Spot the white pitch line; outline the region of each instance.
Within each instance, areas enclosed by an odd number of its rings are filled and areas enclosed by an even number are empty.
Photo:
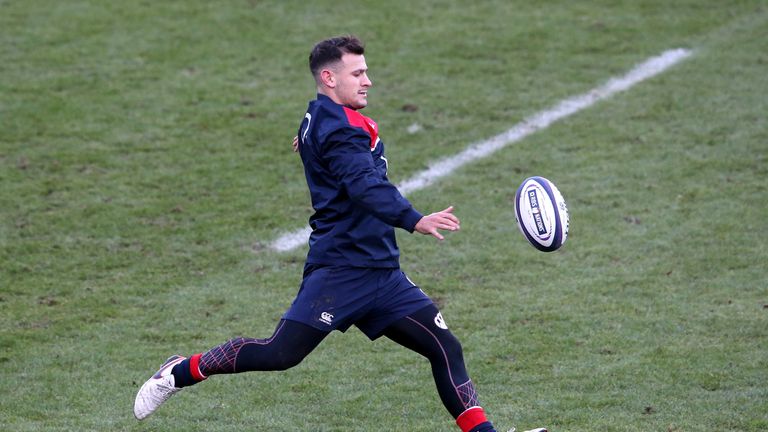
[[[425,188],[470,162],[489,156],[499,150],[551,125],[555,122],[572,115],[618,93],[626,90],[643,81],[663,72],[674,65],[690,56],[692,52],[686,49],[673,49],[640,63],[623,76],[610,79],[606,83],[587,92],[561,101],[552,107],[529,116],[508,130],[486,140],[469,145],[464,151],[449,157],[436,161],[425,170],[404,181],[397,186],[401,193],[405,195]],[[289,251],[307,243],[311,230],[308,226],[282,235],[271,243],[271,248],[281,252]]]

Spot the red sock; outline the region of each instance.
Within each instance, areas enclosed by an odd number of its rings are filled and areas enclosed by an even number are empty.
[[[203,375],[200,371],[199,366],[200,359],[203,354],[195,354],[190,357],[190,371],[195,381],[201,381],[206,379],[207,377]]]
[[[483,409],[478,406],[474,406],[461,413],[456,420],[457,424],[463,432],[469,432],[483,423],[487,423],[488,421]]]

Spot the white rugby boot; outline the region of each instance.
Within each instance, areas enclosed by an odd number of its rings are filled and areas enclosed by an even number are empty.
[[[536,428],[531,430],[523,431],[524,432],[548,432],[546,428]],[[516,430],[514,427],[507,432],[516,432]]]
[[[162,404],[174,394],[183,389],[174,386],[175,380],[171,372],[174,366],[175,366],[187,358],[177,355],[173,355],[167,359],[156,373],[145,382],[139,390],[136,396],[134,406],[134,415],[138,420],[142,420],[151,414]]]

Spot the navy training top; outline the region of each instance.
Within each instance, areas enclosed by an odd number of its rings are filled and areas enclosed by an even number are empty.
[[[355,110],[336,103],[326,95],[318,94],[317,99],[310,102],[298,132],[300,152],[315,214],[309,218],[311,233],[307,263],[312,264],[386,268],[399,268],[399,252],[393,227],[399,227],[412,232],[422,216],[386,177],[388,164],[384,154],[384,146],[378,136],[378,126],[374,121]]]

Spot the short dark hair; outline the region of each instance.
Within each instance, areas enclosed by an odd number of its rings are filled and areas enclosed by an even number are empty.
[[[345,53],[363,55],[364,53],[364,45],[362,41],[353,35],[346,35],[327,39],[317,43],[312,50],[309,56],[309,65],[312,75],[317,79],[319,73],[323,66],[339,61]]]

